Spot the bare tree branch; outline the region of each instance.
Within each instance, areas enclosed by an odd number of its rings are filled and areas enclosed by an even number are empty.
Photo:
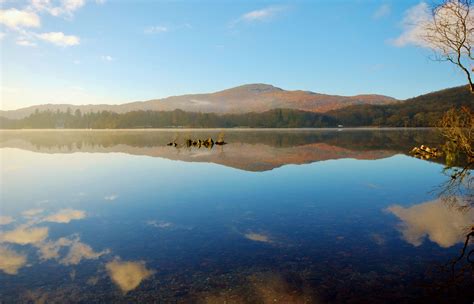
[[[474,13],[471,0],[445,0],[434,8],[429,20],[423,21],[421,38],[424,40],[425,44],[434,50],[437,55],[435,60],[442,61],[448,61],[457,66],[465,74],[472,94],[474,91],[473,74],[474,72],[472,46],[474,43]]]

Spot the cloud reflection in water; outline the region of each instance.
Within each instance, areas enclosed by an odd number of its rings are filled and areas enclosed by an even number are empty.
[[[59,263],[66,265],[76,265],[80,263],[83,259],[97,259],[101,256],[110,252],[111,251],[107,249],[99,252],[94,251],[90,246],[82,242],[80,242],[80,238],[77,236],[67,237],[69,238],[62,237],[55,241],[47,241],[36,245],[39,250],[40,259],[45,260],[54,259],[59,260]],[[60,250],[64,247],[69,247],[69,251],[64,258],[60,259]]]
[[[48,216],[43,219],[43,221],[47,222],[64,223],[68,223],[73,220],[79,220],[85,218],[86,215],[84,211],[71,209],[62,209],[56,213]]]
[[[6,247],[4,247],[0,246],[0,270],[1,270],[6,273],[11,275],[15,275],[17,274],[19,269],[25,265],[27,261],[26,255],[20,254]]]
[[[426,235],[432,241],[445,248],[449,247],[464,241],[466,232],[466,228],[470,227],[474,221],[474,210],[471,209],[466,212],[461,212],[455,208],[451,208],[445,204],[441,199],[427,202],[412,206],[407,208],[397,205],[390,206],[387,210],[397,216],[402,222],[399,228],[402,235],[403,239],[414,246],[420,246],[423,242]]]
[[[268,243],[272,243],[272,241],[269,236],[264,234],[259,233],[255,233],[252,232],[245,234],[245,238],[246,238],[253,241]]]
[[[106,264],[106,268],[112,280],[122,291],[122,292],[126,293],[134,289],[144,280],[150,277],[154,272],[154,271],[146,268],[145,262],[141,261],[124,261],[116,260]]]
[[[86,213],[82,210],[64,209],[41,218],[42,209],[29,209],[21,213],[28,221],[8,231],[0,231],[0,243],[7,243],[25,246],[30,245],[37,249],[37,253],[42,261],[54,259],[63,265],[78,265],[82,260],[91,259],[97,259],[101,256],[109,253],[111,251],[107,249],[98,252],[94,251],[90,246],[80,241],[79,235],[72,235],[68,237],[62,237],[56,240],[48,240],[49,232],[49,227],[35,227],[36,224],[43,222],[68,223],[73,220],[79,220],[86,217]],[[0,269],[9,274],[17,274],[19,269],[26,263],[26,256],[18,253],[6,247],[2,246],[0,249]],[[60,250],[67,246],[69,249],[65,256],[61,258]],[[9,219],[12,223],[15,219]]]
[[[12,243],[21,245],[34,244],[42,241],[46,239],[48,235],[48,227],[34,227],[32,228],[25,225],[22,225],[12,230],[0,233],[0,242]]]
[[[7,225],[15,221],[14,220],[11,216],[10,216],[0,216],[0,225]]]

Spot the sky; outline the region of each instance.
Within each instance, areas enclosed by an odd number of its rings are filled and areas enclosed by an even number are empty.
[[[336,95],[381,94],[403,99],[433,91],[466,83],[462,74],[450,63],[432,61],[432,52],[416,41],[414,22],[423,16],[429,8],[426,3],[418,1],[385,1],[343,0],[271,2],[267,1],[232,1],[68,0],[0,0],[0,76],[0,110],[10,110],[43,103],[95,104],[102,103],[113,104],[161,98],[174,95],[213,92],[248,83],[266,83],[288,90],[305,90]]]

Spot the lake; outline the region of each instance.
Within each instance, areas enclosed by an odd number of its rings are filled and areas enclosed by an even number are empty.
[[[465,237],[474,221],[474,210],[457,208],[438,196],[451,179],[449,171],[443,171],[443,160],[421,160],[408,155],[412,147],[422,145],[439,146],[442,140],[434,130],[225,130],[226,145],[209,148],[187,147],[183,144],[186,138],[217,138],[222,130],[208,130],[0,131],[1,176],[0,235],[0,303],[124,302],[148,303],[403,303],[430,302],[471,303],[474,298],[472,274],[457,264],[455,276],[444,265],[459,256]],[[166,145],[173,141],[179,143],[178,147]]]

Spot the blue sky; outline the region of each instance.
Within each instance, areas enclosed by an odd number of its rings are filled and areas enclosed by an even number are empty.
[[[2,8],[0,19],[1,45],[1,110],[13,109],[41,103],[121,103],[191,93],[212,92],[247,83],[266,83],[290,90],[299,89],[331,94],[348,95],[367,93],[385,94],[398,98],[406,98],[465,83],[464,76],[448,63],[433,62],[430,58],[431,51],[418,47],[410,39],[409,17],[416,9],[426,5],[419,1],[302,1],[280,2],[256,1],[217,1],[41,0],[22,1],[0,0]]]

